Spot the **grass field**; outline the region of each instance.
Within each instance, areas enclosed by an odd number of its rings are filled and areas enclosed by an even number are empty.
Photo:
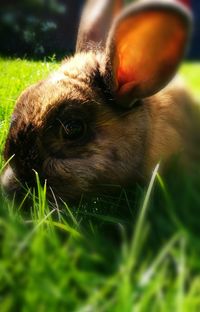
[[[195,175],[188,176],[177,168],[164,181],[156,167],[148,188],[137,188],[121,191],[118,198],[105,197],[91,199],[91,202],[83,202],[77,207],[61,207],[49,208],[45,196],[45,188],[38,187],[38,196],[33,196],[31,211],[22,211],[21,206],[16,207],[13,202],[7,202],[1,194],[0,223],[0,311],[49,311],[67,311],[92,312],[111,311],[115,312],[144,311],[200,312],[200,168],[197,168]],[[1,152],[4,144],[11,114],[16,98],[25,87],[45,76],[50,71],[59,65],[52,60],[41,62],[34,62],[23,60],[12,60],[0,59],[0,104]],[[195,96],[200,99],[199,79],[200,73],[200,63],[184,64],[181,71]],[[1,157],[1,169],[4,162]]]

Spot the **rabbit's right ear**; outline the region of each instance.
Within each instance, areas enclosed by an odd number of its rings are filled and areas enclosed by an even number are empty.
[[[123,6],[124,0],[88,0],[84,9],[83,12],[79,28],[77,41],[76,48],[76,52],[80,52],[87,51],[94,48],[94,46],[104,48],[108,33],[113,19],[120,11]]]
[[[116,102],[120,105],[130,107],[132,100],[147,97],[152,95],[164,87],[171,79],[175,73],[183,57],[188,44],[188,39],[190,38],[191,26],[191,14],[184,6],[168,0],[158,1],[150,1],[141,1],[128,7],[118,18],[112,28],[109,35],[106,48],[106,65],[105,74],[108,78],[108,83],[111,84],[111,89],[114,93],[116,97]]]

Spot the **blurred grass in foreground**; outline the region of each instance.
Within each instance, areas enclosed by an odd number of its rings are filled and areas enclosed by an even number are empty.
[[[199,222],[200,200],[200,165],[195,175],[189,176],[178,168],[164,180],[159,175],[156,168],[148,188],[137,187],[137,189],[121,190],[118,198],[107,197],[91,199],[90,203],[84,202],[78,207],[55,207],[50,209],[46,201],[45,190],[38,182],[38,196],[33,194],[32,206],[29,212],[25,212],[19,207],[14,207],[14,203],[8,203],[1,195],[0,224],[0,311],[118,311],[190,311],[200,311],[200,227]],[[10,60],[0,59],[0,111],[1,145],[2,150],[9,124],[10,117],[16,98],[25,87],[46,76],[47,72],[59,66],[56,62],[32,62],[24,60]],[[181,70],[196,97],[200,99],[199,84],[200,64],[185,64]],[[3,163],[1,158],[1,168]]]

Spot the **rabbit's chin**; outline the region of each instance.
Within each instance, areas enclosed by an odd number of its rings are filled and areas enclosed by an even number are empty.
[[[76,181],[72,179],[52,179],[50,178],[45,180],[46,185],[47,189],[47,198],[51,208],[58,204],[61,206],[65,203],[68,205],[76,205],[83,201],[90,201],[96,198],[105,198],[111,197],[115,198],[119,197],[121,190],[131,184],[134,188],[133,184],[129,178],[126,182],[117,180],[117,179],[111,183],[104,177],[100,184],[99,179],[95,180],[89,182],[85,176],[85,182],[80,184],[80,179]],[[1,187],[4,195],[10,200],[14,200],[16,204],[20,206],[24,210],[29,211],[33,205],[33,198],[32,194],[34,193],[37,199],[37,187],[26,183],[22,183],[16,176],[14,171],[9,164],[4,170],[1,176]],[[41,186],[44,182],[41,179]]]
[[[64,192],[56,190],[49,186],[48,188],[47,197],[49,202],[51,206],[59,205],[59,207],[61,207],[66,204],[70,206],[80,207],[80,204],[95,202],[96,200],[101,201],[101,200],[105,201],[105,200],[109,201],[110,199],[114,200],[119,198],[121,193],[124,189],[128,187],[127,185],[111,185],[105,184],[107,185],[99,185],[95,190],[94,186],[93,189],[85,191],[86,192],[80,192],[75,190],[73,191]],[[131,186],[131,190],[133,191],[136,186],[134,182]]]
[[[73,207],[82,207],[86,204],[93,202],[94,203],[101,200],[105,201],[118,199],[125,186],[119,185],[108,185],[110,184],[103,185],[99,185],[95,187],[91,187],[91,189],[86,191],[68,189],[64,191],[63,189],[56,189],[47,184],[47,201],[50,209],[52,209],[56,207],[60,209],[66,206]],[[1,180],[1,186],[3,194],[9,201],[14,201],[15,205],[19,206],[24,212],[29,213],[34,205],[33,199],[37,201],[38,194],[36,188],[26,188],[21,185],[17,180],[9,180],[13,174],[12,169],[9,167],[8,171],[2,175]],[[131,189],[134,190],[135,185],[132,185]]]

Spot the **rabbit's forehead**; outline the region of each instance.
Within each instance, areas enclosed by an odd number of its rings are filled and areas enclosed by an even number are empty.
[[[53,83],[57,83],[69,79],[73,84],[73,80],[78,80],[83,82],[84,83],[90,83],[92,77],[97,68],[99,68],[101,61],[102,56],[101,54],[89,53],[80,53],[71,58],[67,59],[63,62],[58,70],[52,73],[49,77],[49,82]]]
[[[95,108],[99,106],[103,107],[105,102],[99,94],[99,89],[97,85],[94,86],[95,77],[95,73],[98,72],[99,63],[96,57],[92,54],[88,56],[87,54],[82,54],[72,59],[70,59],[63,63],[59,69],[51,74],[44,80],[28,88],[20,97],[17,103],[14,113],[14,124],[19,126],[17,128],[22,129],[21,124],[26,125],[31,123],[34,127],[39,128],[44,125],[44,121],[46,122],[48,116],[57,114],[57,110],[65,108],[68,109],[79,108],[83,109],[87,106],[87,112],[91,107]]]
[[[47,106],[47,110],[50,106],[55,107],[64,101],[69,102],[76,101],[82,104],[90,100],[93,100],[94,98],[95,89],[93,84],[95,75],[98,70],[99,65],[98,61],[98,57],[93,55],[94,54],[82,54],[70,59],[63,63],[59,69],[51,74],[41,86],[41,90],[39,99],[44,111]]]
[[[24,120],[25,124],[31,121],[34,125],[42,126],[43,120],[46,119],[46,115],[51,111],[52,113],[57,111],[59,108],[64,107],[67,109],[69,107],[82,107],[88,102],[92,103],[92,100],[94,96],[94,91],[87,87],[87,92],[84,82],[81,83],[77,80],[72,81],[67,77],[62,75],[62,73],[57,73],[45,81],[44,81],[32,87],[25,91],[19,99],[16,106],[13,116],[13,121],[20,120]]]

